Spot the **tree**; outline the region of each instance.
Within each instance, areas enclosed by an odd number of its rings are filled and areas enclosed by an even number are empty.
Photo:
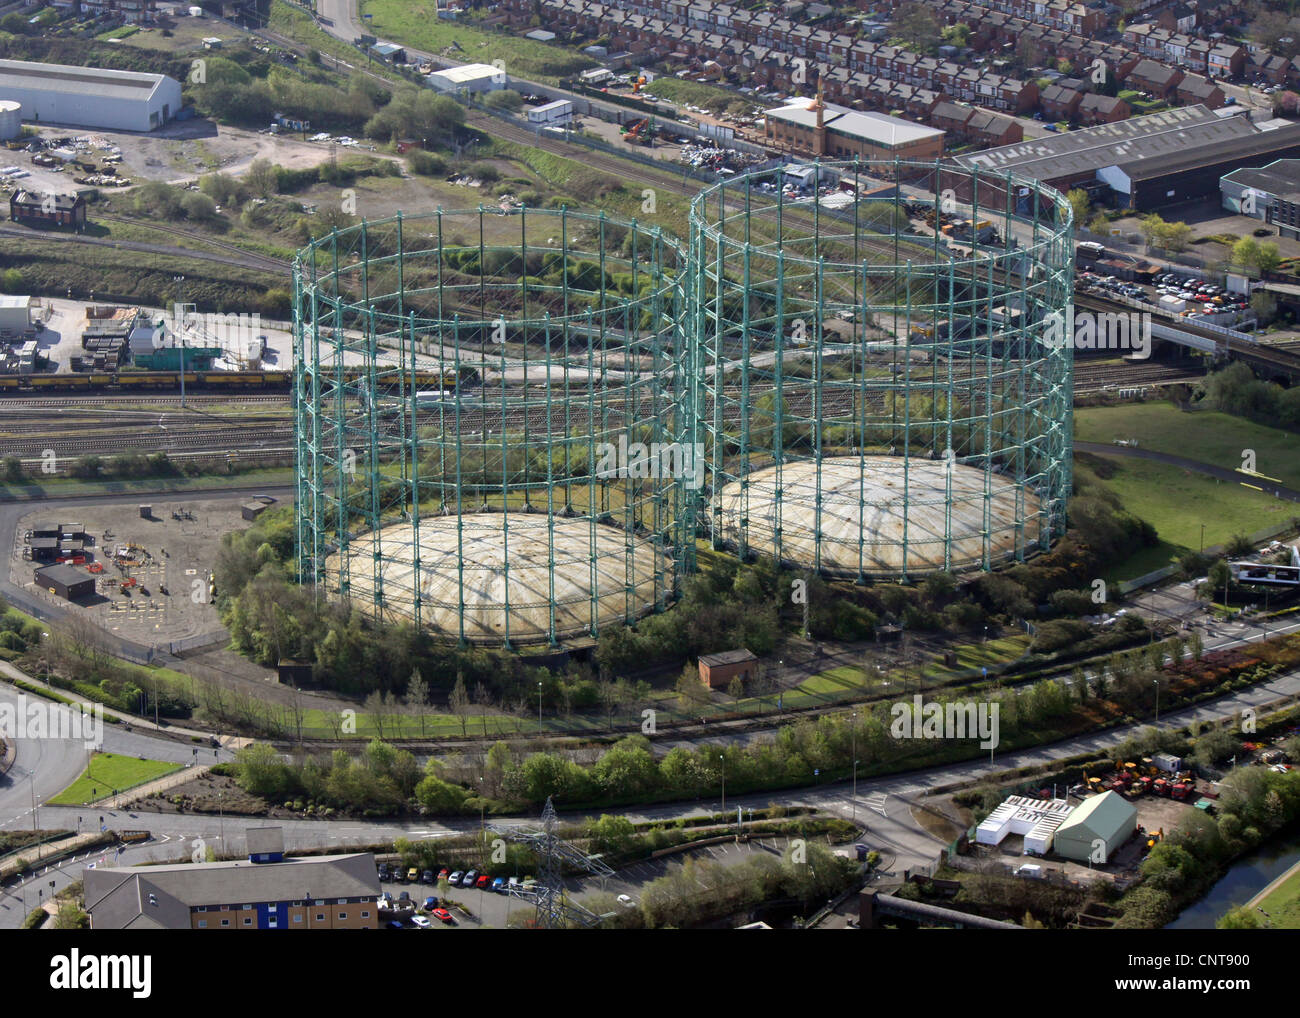
[[[1193,753],[1194,759],[1207,766],[1213,766],[1224,762],[1237,755],[1241,749],[1240,741],[1232,731],[1219,730],[1208,733],[1197,740]]]
[[[1284,117],[1295,116],[1300,110],[1300,95],[1293,91],[1288,90],[1273,94],[1273,110],[1275,116]]]
[[[968,24],[960,22],[943,28],[941,36],[945,44],[965,49],[969,44],[971,33],[971,29]]]
[[[679,703],[683,709],[702,704],[708,700],[708,691],[699,677],[698,669],[691,666],[689,661],[684,667],[676,682],[675,690],[679,698]]]
[[[1251,308],[1255,313],[1261,324],[1269,324],[1277,316],[1278,306],[1276,298],[1270,293],[1264,290],[1257,290],[1251,295],[1250,302]]]
[[[1216,929],[1261,929],[1266,927],[1256,910],[1243,906],[1238,906],[1228,911],[1216,921]]]
[[[1068,191],[1066,196],[1072,208],[1076,225],[1085,223],[1088,217],[1090,202],[1086,193],[1081,189],[1076,188]]]
[[[245,175],[244,180],[250,191],[257,197],[268,198],[277,192],[277,168],[270,160],[262,158],[253,161]]]
[[[514,112],[518,111],[522,106],[523,101],[521,96],[518,92],[508,89],[501,89],[487,94],[482,102],[489,108]]]
[[[727,693],[734,701],[738,702],[745,694],[744,683],[740,675],[736,675],[732,679],[727,688]]]
[[[1094,234],[1105,236],[1110,232],[1110,221],[1104,211],[1098,210],[1092,215],[1087,224],[1088,231]]]
[[[1275,269],[1282,259],[1277,244],[1271,242],[1259,243],[1252,237],[1243,237],[1233,245],[1230,258],[1233,265],[1251,275],[1258,276]]]
[[[385,733],[385,725],[387,718],[382,693],[375,689],[365,699],[363,705],[366,713],[370,716],[378,737],[383,740]]]
[[[598,820],[587,820],[584,833],[590,840],[590,847],[593,852],[617,856],[626,852],[634,845],[636,836],[635,826],[626,817],[603,814]]]
[[[1185,250],[1190,241],[1193,230],[1186,223],[1166,221],[1155,212],[1142,218],[1140,225],[1141,230],[1148,247],[1156,247],[1171,253],[1177,253]]]
[[[1231,578],[1231,573],[1228,563],[1223,559],[1219,559],[1211,565],[1207,573],[1207,580],[1204,586],[1208,588],[1208,596],[1212,599],[1215,592],[1222,590],[1225,607],[1228,597],[1228,588]]]
[[[68,901],[61,904],[53,924],[53,929],[64,930],[88,929],[89,917],[75,902]]]
[[[471,703],[465,685],[463,674],[458,671],[457,679],[449,698],[449,705],[452,712],[460,721],[463,737],[467,736],[467,724]]]
[[[920,2],[905,2],[898,7],[891,23],[891,28],[895,36],[904,41],[909,49],[924,53],[933,52],[941,36],[938,20],[929,8]]]
[[[408,682],[405,699],[407,708],[419,716],[421,737],[424,738],[426,721],[425,710],[429,704],[429,685],[423,678],[418,668],[412,674]]]

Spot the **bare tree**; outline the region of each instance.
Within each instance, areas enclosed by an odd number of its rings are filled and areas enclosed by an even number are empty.
[[[452,713],[459,719],[462,730],[462,737],[467,737],[467,729],[468,717],[471,706],[470,700],[466,690],[463,674],[458,671],[457,679],[449,698],[449,705]]]
[[[614,727],[614,715],[621,702],[621,694],[617,684],[610,681],[606,678],[601,678],[597,684],[597,692],[599,700],[607,715],[607,722],[611,731]]]
[[[484,738],[488,737],[488,719],[490,710],[493,704],[491,691],[480,681],[476,683],[474,694],[474,703],[481,712]]]
[[[417,667],[412,674],[408,682],[405,700],[408,708],[419,716],[421,738],[425,735],[426,720],[425,713],[429,703],[429,687]]]
[[[383,740],[384,736],[385,713],[382,694],[376,689],[368,695],[364,702],[364,709],[371,716],[379,738]]]

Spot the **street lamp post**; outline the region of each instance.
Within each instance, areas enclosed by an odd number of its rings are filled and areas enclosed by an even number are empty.
[[[725,802],[725,755],[719,754],[721,770],[721,809],[724,814],[726,809]]]
[[[539,728],[542,723],[542,698],[543,692],[542,688],[543,684],[540,680],[538,683],[539,709]]]
[[[1158,679],[1154,679],[1153,684],[1155,687],[1155,723],[1158,727],[1159,717],[1159,694],[1160,688]]]

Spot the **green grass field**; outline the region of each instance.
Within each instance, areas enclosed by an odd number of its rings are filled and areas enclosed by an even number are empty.
[[[106,753],[96,753],[92,758],[89,768],[69,786],[47,802],[52,805],[80,805],[112,794],[113,790],[122,791],[181,769],[181,765],[172,763]]]
[[[1032,638],[1025,634],[1015,634],[988,641],[962,645],[956,648],[958,662],[954,668],[940,663],[927,664],[919,678],[915,669],[909,669],[905,675],[901,669],[891,669],[884,678],[875,674],[868,676],[861,667],[841,666],[808,677],[785,693],[784,707],[805,706],[828,697],[835,698],[906,688],[915,679],[918,685],[935,686],[960,678],[979,667],[1005,664],[1020,658],[1028,648]],[[740,701],[741,706],[755,703],[751,698]]]
[[[1250,534],[1284,522],[1294,513],[1294,506],[1248,488],[1168,465],[1146,460],[1106,456],[1101,458],[1114,466],[1114,474],[1100,483],[1117,494],[1126,510],[1154,525],[1163,543],[1156,548],[1148,549],[1115,568],[1114,579],[1130,579],[1168,564],[1173,557],[1201,547],[1201,527],[1204,523],[1204,547],[1222,544],[1235,534]]]
[[[1164,452],[1235,471],[1242,466],[1244,450],[1254,450],[1257,471],[1292,487],[1300,487],[1300,435],[1279,429],[1266,427],[1235,416],[1214,411],[1183,412],[1166,402],[1078,409],[1075,414],[1075,441],[1109,444],[1116,439],[1138,439],[1142,448]]]
[[[709,109],[728,106],[738,100],[751,107],[761,105],[762,101],[718,85],[681,79],[673,76],[661,76],[647,86],[646,90],[662,99],[679,104],[690,104]]]
[[[1300,868],[1293,868],[1288,877],[1261,900],[1256,903],[1259,909],[1268,914],[1267,922],[1272,929],[1300,929]]]
[[[443,21],[436,16],[437,6],[432,0],[362,0],[361,13],[373,16],[370,32],[382,38],[434,54],[445,55],[460,61],[488,63],[502,60],[507,74],[553,82],[597,65],[595,61],[565,48],[483,28],[461,21]]]

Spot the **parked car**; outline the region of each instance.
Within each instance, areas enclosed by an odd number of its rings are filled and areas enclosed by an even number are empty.
[[[482,874],[477,877],[474,886],[479,889],[485,889],[490,885],[492,878],[487,874]]]
[[[433,917],[445,923],[453,923],[454,920],[450,912],[444,908],[437,908],[432,911]]]
[[[435,896],[429,896],[424,899],[423,908],[426,912],[431,911],[438,906],[438,898]]]
[[[478,875],[477,870],[469,870],[462,879],[460,886],[467,888],[473,887]]]
[[[420,929],[427,929],[431,927],[431,921],[426,917],[418,914],[411,917],[410,921],[413,926]]]
[[[420,879],[423,884],[432,884],[434,881],[434,874],[431,869],[427,869],[422,872]]]
[[[399,906],[404,907],[409,906],[411,902],[410,892],[406,891],[402,891],[399,895],[397,901]]]
[[[414,883],[418,881],[420,876],[420,872],[417,867],[412,866],[407,870],[407,878],[408,882]]]
[[[389,929],[404,929],[405,925],[399,920],[394,919],[389,921],[387,925]]]
[[[389,880],[389,871],[387,863],[379,863],[377,869],[378,873],[378,877],[381,882],[385,882]]]
[[[450,875],[449,869],[444,867],[438,872],[437,879],[440,883],[440,881],[449,879]]]
[[[463,875],[462,871],[455,871],[450,874],[448,879],[450,886],[459,886],[461,882]]]
[[[492,882],[491,888],[494,892],[501,893],[505,891],[506,882],[504,877],[496,877]]]

